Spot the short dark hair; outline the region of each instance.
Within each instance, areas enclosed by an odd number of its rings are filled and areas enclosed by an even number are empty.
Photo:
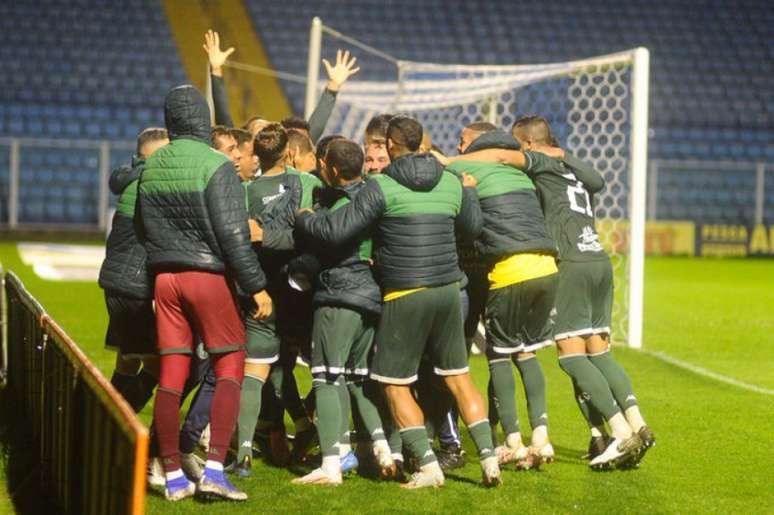
[[[279,160],[283,157],[283,154],[287,147],[288,140],[287,131],[278,123],[271,123],[262,129],[256,136],[254,142],[254,153],[258,156],[262,170],[266,170],[276,165]]]
[[[231,129],[223,125],[214,125],[211,130],[211,145],[215,147],[217,138],[225,136],[233,137],[231,133]]]
[[[527,115],[519,118],[515,121],[511,129],[512,133],[516,131],[520,132],[536,143],[557,147],[561,146],[552,132],[549,124],[545,118],[535,115]]]
[[[302,118],[295,116],[291,116],[284,119],[280,122],[283,127],[287,129],[291,129],[302,130],[308,132],[310,131],[310,126],[308,122]]]
[[[330,142],[325,155],[325,159],[326,163],[329,168],[335,168],[344,179],[350,180],[361,176],[364,160],[364,155],[361,147],[353,141],[341,138]]]
[[[236,140],[237,145],[241,147],[244,143],[252,143],[253,139],[252,134],[248,131],[244,129],[236,128],[232,128],[229,132],[232,137]]]
[[[422,143],[423,129],[422,125],[416,119],[406,116],[396,116],[391,119],[388,126],[386,134],[387,139],[392,141],[398,146],[403,147],[411,152],[416,152]]]
[[[327,149],[330,143],[335,140],[344,139],[343,135],[337,134],[332,135],[328,135],[323,137],[317,142],[316,151],[316,157],[319,166],[319,161],[325,156]]]
[[[395,115],[385,113],[374,116],[367,125],[365,131],[366,137],[381,140],[386,140],[387,129],[390,121]]]
[[[465,127],[467,129],[475,132],[486,133],[491,132],[497,130],[497,128],[494,124],[487,122],[483,121],[479,121],[470,124]]]
[[[166,139],[168,139],[168,131],[164,128],[149,127],[145,129],[138,135],[137,139],[136,154],[141,156],[141,150],[144,145],[151,142]]]
[[[291,129],[287,131],[288,139],[288,147],[292,149],[296,149],[303,154],[314,153],[315,149],[310,137],[306,134],[296,129]]]

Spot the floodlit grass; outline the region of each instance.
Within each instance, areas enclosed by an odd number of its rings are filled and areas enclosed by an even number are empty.
[[[296,473],[255,462],[253,478],[234,482],[250,494],[248,503],[205,505],[191,499],[177,504],[165,502],[158,494],[148,493],[147,512],[168,514],[206,512],[230,513],[349,512],[439,512],[456,513],[475,512],[508,513],[516,512],[583,513],[638,512],[659,513],[692,512],[760,513],[774,511],[774,491],[771,487],[772,441],[774,414],[772,397],[747,391],[685,371],[649,355],[625,348],[616,348],[615,355],[630,374],[644,413],[659,440],[638,471],[593,473],[580,458],[587,444],[587,429],[572,399],[570,381],[557,365],[554,350],[542,351],[541,360],[547,381],[551,437],[558,454],[557,462],[538,472],[518,473],[511,468],[504,472],[505,486],[493,491],[479,487],[479,469],[475,458],[463,469],[448,475],[445,488],[435,491],[404,491],[396,485],[353,476],[338,488],[296,486],[289,483]],[[774,387],[774,368],[772,364],[774,317],[774,260],[715,260],[660,258],[646,262],[645,346],[731,377],[768,388]],[[95,284],[53,283],[40,280],[21,264],[13,243],[1,243],[0,254],[4,268],[17,272],[28,288],[106,374],[110,373],[114,356],[102,348],[106,316],[101,292]],[[478,387],[483,391],[487,377],[486,362],[480,357],[473,357],[471,365]],[[307,370],[298,370],[302,390],[310,386]],[[519,411],[526,429],[526,408],[521,389]],[[8,506],[7,495],[0,490],[0,511]],[[468,437],[465,441],[469,457],[476,456]],[[141,416],[148,422],[148,407]]]

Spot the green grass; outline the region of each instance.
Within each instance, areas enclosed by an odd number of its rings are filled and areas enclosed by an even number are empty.
[[[649,453],[639,470],[630,472],[592,473],[580,458],[587,443],[587,431],[573,401],[569,379],[557,368],[555,350],[542,351],[541,360],[547,381],[551,437],[558,454],[557,462],[539,472],[517,473],[511,469],[505,471],[505,487],[492,491],[480,488],[478,463],[470,462],[463,470],[450,475],[442,491],[405,492],[396,485],[352,476],[338,489],[291,486],[292,472],[256,463],[253,478],[234,481],[251,495],[248,503],[205,506],[191,500],[171,505],[156,495],[148,495],[147,512],[170,514],[215,511],[226,514],[256,512],[407,512],[516,512],[584,513],[637,512],[662,513],[689,512],[762,513],[774,510],[772,479],[774,419],[773,399],[682,370],[641,352],[618,347],[614,354],[630,374],[645,416],[658,435],[658,445]],[[646,261],[645,346],[745,382],[774,388],[774,370],[771,365],[774,297],[774,261],[655,258]],[[94,284],[52,283],[36,279],[29,268],[22,265],[12,244],[1,243],[0,258],[5,268],[16,271],[29,289],[107,375],[111,371],[113,356],[102,348],[106,319],[101,292]],[[482,392],[487,376],[485,360],[475,356],[471,361],[474,378]],[[298,373],[302,389],[309,389],[309,374],[304,369]],[[527,414],[521,389],[519,414]],[[466,438],[468,454],[476,455]],[[6,497],[0,492],[0,512]],[[148,421],[148,408],[142,417]]]

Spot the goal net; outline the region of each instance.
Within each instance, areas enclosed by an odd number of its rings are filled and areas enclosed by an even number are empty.
[[[326,128],[326,134],[339,134],[360,142],[370,118],[381,113],[408,114],[419,120],[443,153],[454,155],[462,127],[474,121],[488,121],[508,131],[519,115],[534,114],[546,117],[563,148],[592,163],[606,180],[606,188],[593,198],[600,238],[614,265],[616,293],[613,314],[613,340],[637,347],[641,345],[647,125],[648,53],[646,49],[638,49],[576,61],[545,64],[486,66],[435,64],[400,60],[323,24],[315,17],[310,33],[305,112],[307,118],[316,105],[325,83],[320,61],[323,56],[332,61],[338,48],[346,49],[358,57],[362,71],[343,87],[338,96],[336,107]]]

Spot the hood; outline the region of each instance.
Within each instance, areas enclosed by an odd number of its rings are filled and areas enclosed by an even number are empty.
[[[145,161],[138,156],[133,156],[131,166],[121,166],[112,170],[109,180],[109,188],[114,195],[120,195],[130,183],[138,179],[144,167]]]
[[[164,107],[165,124],[171,141],[183,137],[191,137],[209,143],[211,128],[211,117],[209,107],[203,95],[191,85],[182,85],[173,89],[166,95]]]
[[[387,175],[402,185],[414,191],[426,192],[431,190],[440,182],[444,168],[431,154],[410,154],[401,157],[394,161],[383,170],[382,174]]]
[[[474,152],[479,150],[495,148],[495,149],[516,150],[521,149],[519,144],[509,133],[499,129],[481,135],[470,144],[463,154]]]

